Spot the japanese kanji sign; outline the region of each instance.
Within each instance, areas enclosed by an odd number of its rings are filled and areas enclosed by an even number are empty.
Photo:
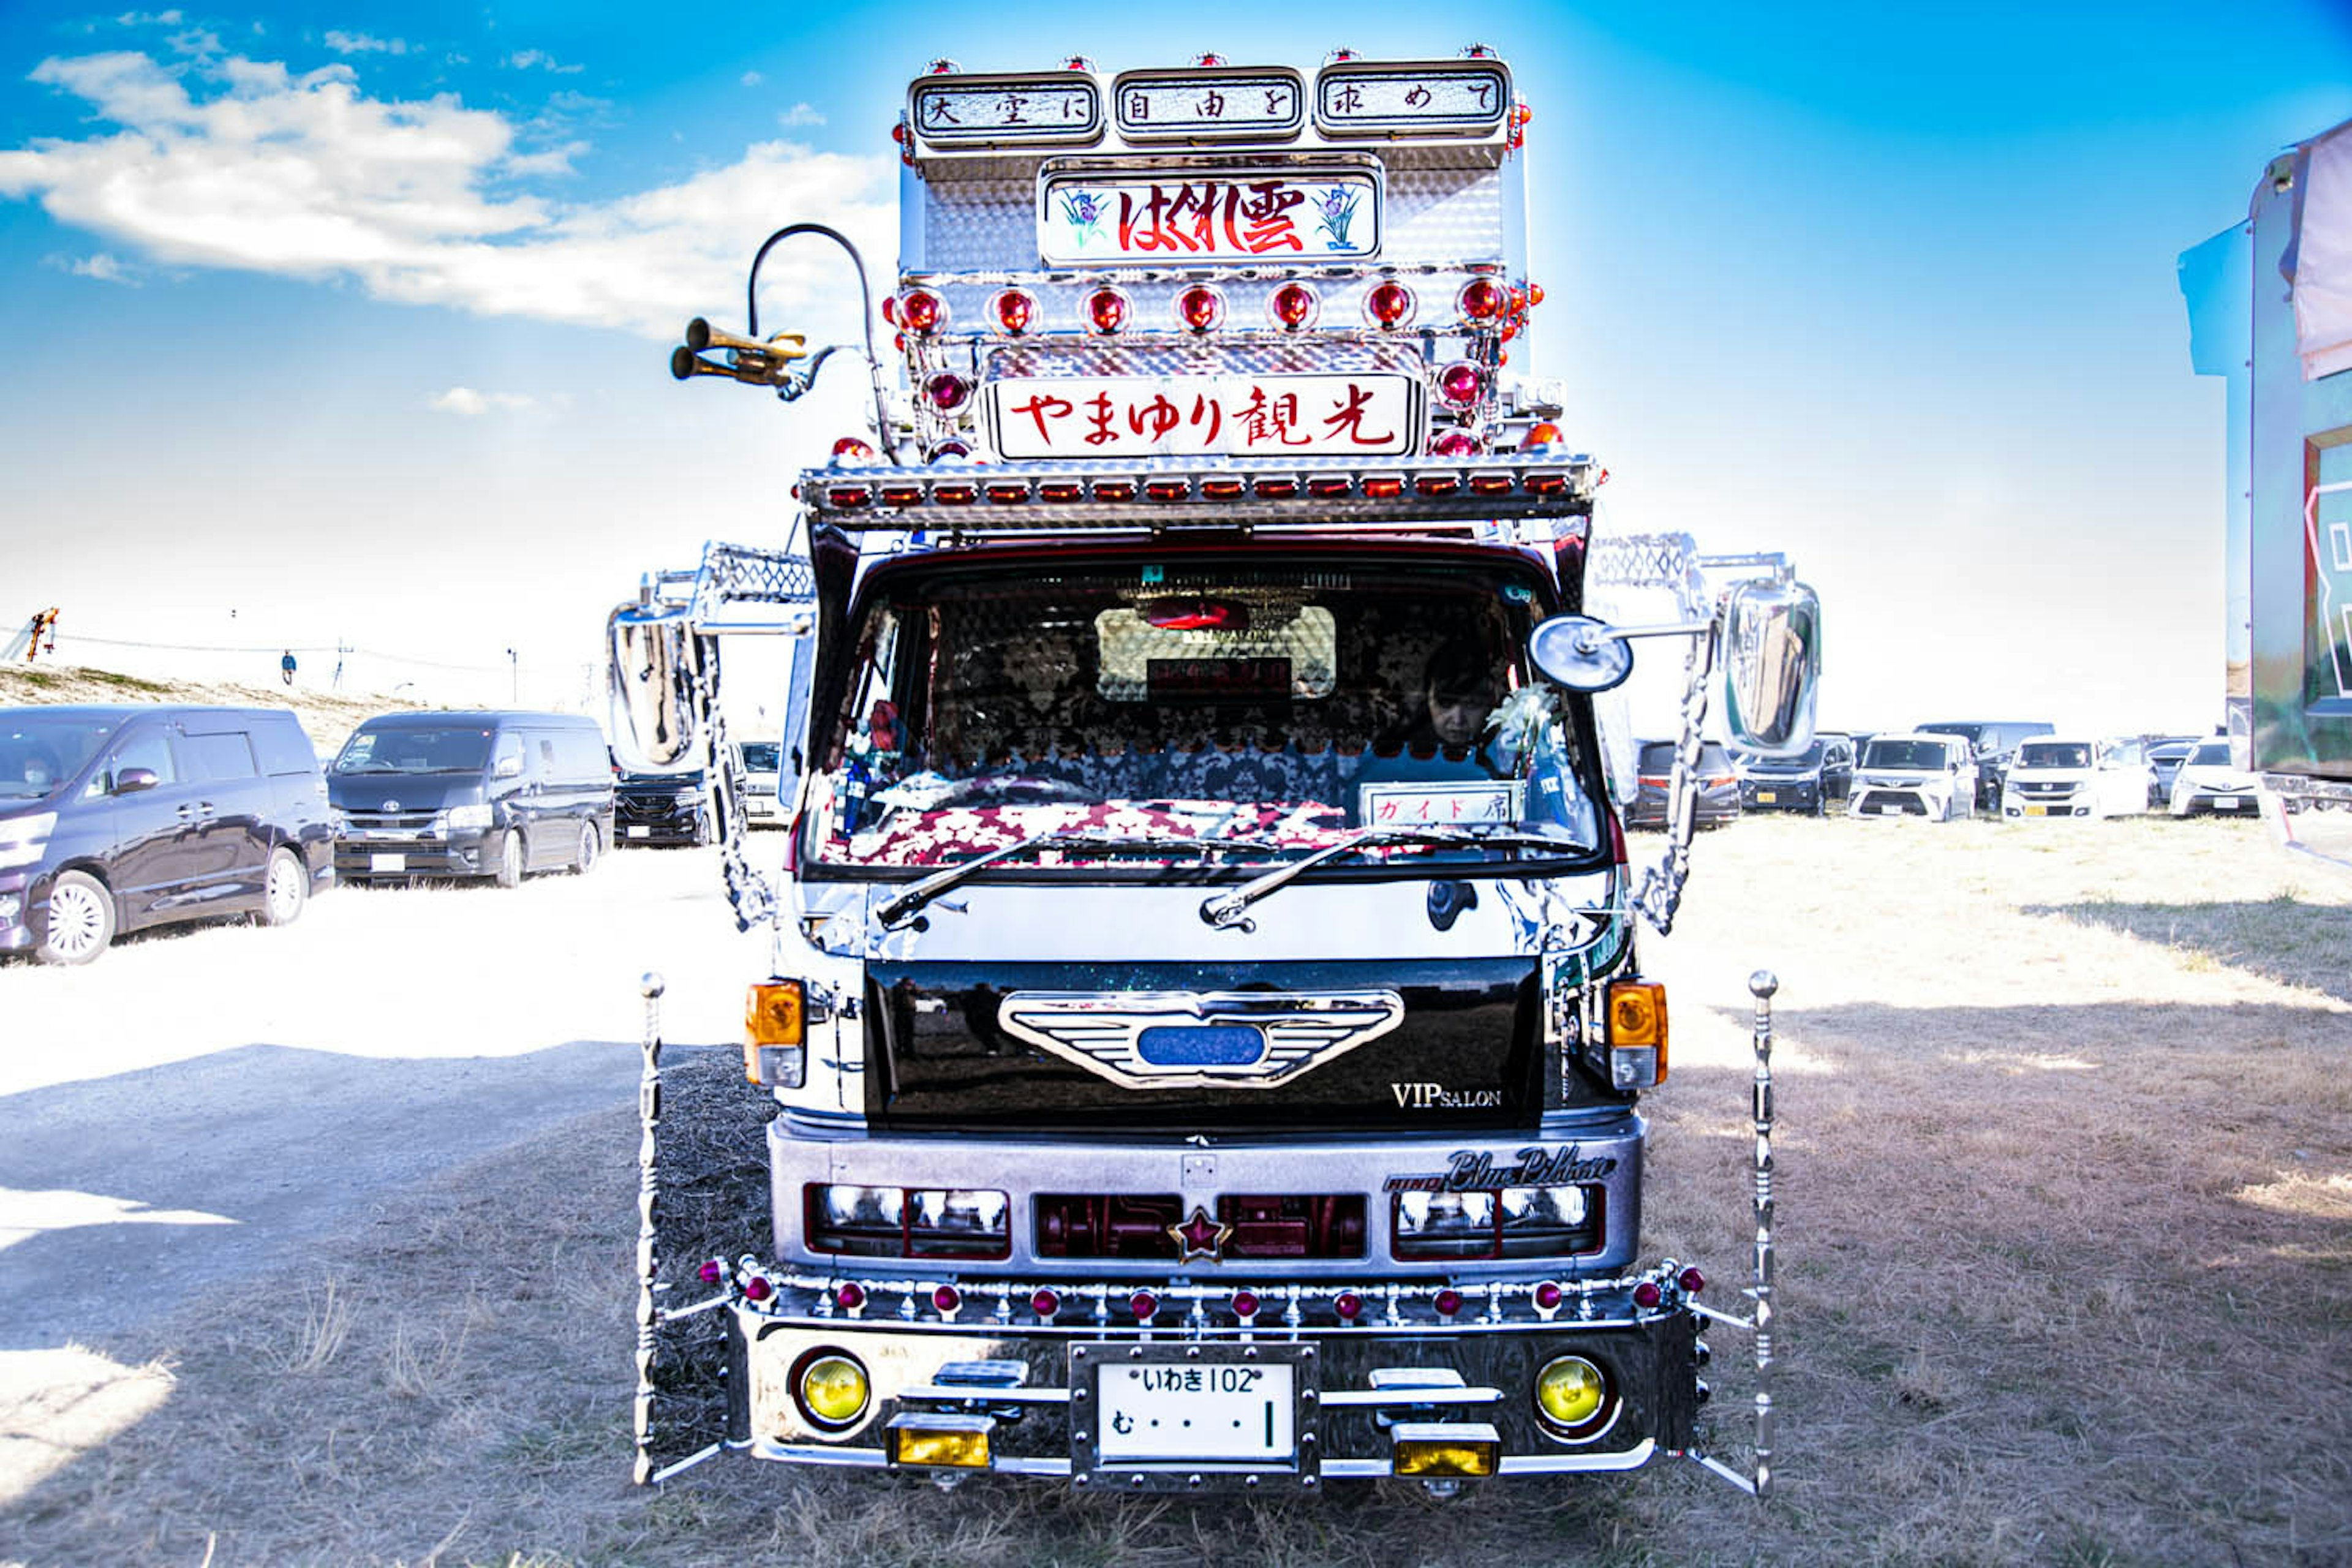
[[[1324,126],[1339,132],[1382,131],[1472,134],[1498,131],[1510,106],[1507,79],[1500,66],[1483,62],[1444,62],[1418,67],[1327,70],[1318,80],[1317,119]]]
[[[1487,784],[1366,784],[1360,790],[1360,820],[1368,826],[1407,826],[1460,824],[1510,824],[1519,821],[1519,784],[1514,780]]]
[[[1049,265],[1259,259],[1306,261],[1366,258],[1379,252],[1381,222],[1379,185],[1371,174],[1353,169],[1308,174],[1240,171],[1190,177],[1181,174],[1049,180],[1038,213],[1040,251]]]
[[[932,144],[1084,142],[1097,139],[1102,125],[1100,92],[1092,80],[1070,72],[1041,79],[945,77],[933,81],[919,81],[911,89],[909,117],[918,136]]]
[[[1278,70],[1244,71],[1210,75],[1189,70],[1179,72],[1129,72],[1119,77],[1112,91],[1115,119],[1122,135],[1132,142],[1173,137],[1193,140],[1243,134],[1255,139],[1287,138],[1304,128],[1306,94],[1297,73]]]
[[[989,384],[988,400],[998,451],[1007,460],[1137,457],[1155,454],[1255,457],[1404,454],[1420,449],[1418,387],[1412,378],[1387,372],[1351,374],[1282,374],[1187,378],[1088,377],[1003,379]]]

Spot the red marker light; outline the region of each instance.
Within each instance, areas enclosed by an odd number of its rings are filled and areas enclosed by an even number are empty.
[[[1467,406],[1479,401],[1483,379],[1476,366],[1465,362],[1458,362],[1441,371],[1438,381],[1440,394],[1446,402],[1460,406]]]
[[[932,59],[926,67],[926,74],[937,75],[943,74],[955,74],[961,72],[961,67],[953,59],[943,57]]]
[[[1007,289],[994,295],[990,309],[1005,334],[1018,336],[1028,331],[1035,318],[1039,302],[1034,296],[1020,289]]]
[[[1087,57],[1075,55],[1066,58],[1063,63],[1063,68],[1071,70],[1091,72],[1097,68],[1095,63]]]
[[[1354,1291],[1343,1292],[1334,1299],[1333,1305],[1334,1311],[1340,1320],[1351,1322],[1360,1316],[1364,1306],[1363,1299]]]
[[[1149,1290],[1138,1290],[1131,1295],[1129,1304],[1132,1314],[1139,1321],[1147,1321],[1156,1315],[1160,1305],[1156,1297]]]
[[[1040,1288],[1032,1295],[1031,1305],[1034,1312],[1038,1318],[1050,1320],[1057,1315],[1060,1306],[1060,1299],[1057,1293],[1050,1289]]]
[[[1636,1285],[1633,1293],[1635,1305],[1643,1310],[1654,1309],[1659,1306],[1663,1299],[1661,1288],[1654,1281],[1644,1280]]]
[[[861,461],[873,458],[876,455],[875,450],[867,442],[856,437],[845,437],[835,440],[831,447],[831,457],[836,459],[850,458]]]
[[[1402,282],[1391,279],[1379,283],[1367,292],[1365,306],[1368,319],[1381,330],[1394,330],[1411,320],[1415,309],[1415,300],[1412,290]]]
[[[1563,438],[1561,431],[1556,424],[1546,421],[1537,423],[1529,427],[1520,442],[1520,449],[1524,451],[1559,444]]]
[[[960,1309],[961,1300],[960,1292],[954,1286],[942,1284],[933,1290],[931,1300],[935,1310],[943,1316],[950,1315]]]
[[[962,376],[951,372],[940,372],[931,376],[925,382],[925,394],[933,405],[942,411],[951,411],[961,406],[971,395],[971,384]]]
[[[897,306],[897,300],[895,296],[886,295],[881,307],[881,312],[887,321],[894,326],[898,325]],[[904,128],[900,126],[899,131],[903,132]]]
[[[929,336],[944,322],[946,316],[945,303],[937,296],[922,289],[910,289],[898,299],[898,324],[918,336]]]
[[[1464,1301],[1458,1291],[1447,1288],[1438,1292],[1433,1300],[1433,1304],[1439,1315],[1450,1317],[1458,1312]]]
[[[1678,1278],[1678,1282],[1684,1292],[1695,1294],[1702,1290],[1706,1283],[1705,1275],[1696,1267],[1688,1267],[1682,1270]]]
[[[1205,52],[1197,56],[1192,63],[1194,68],[1205,68],[1223,67],[1230,64],[1225,56],[1213,52]]]
[[[1501,316],[1507,304],[1507,297],[1502,286],[1491,279],[1482,277],[1473,279],[1463,287],[1457,298],[1457,307],[1462,316],[1475,321],[1492,321]]]
[[[1115,334],[1124,328],[1130,313],[1130,303],[1125,293],[1115,288],[1104,287],[1090,294],[1087,302],[1087,320],[1092,330],[1100,334]]]
[[[744,1296],[754,1302],[768,1300],[773,1293],[773,1286],[765,1277],[755,1275],[744,1284]]]
[[[1259,1298],[1254,1293],[1247,1290],[1239,1290],[1233,1295],[1231,1305],[1237,1317],[1244,1319],[1254,1317],[1260,1310],[1261,1304]]]
[[[716,1284],[722,1279],[724,1271],[722,1265],[716,1259],[709,1259],[701,1264],[698,1272],[701,1281],[706,1284]]]
[[[1226,313],[1226,301],[1219,289],[1204,285],[1196,285],[1183,290],[1177,299],[1177,314],[1181,325],[1196,335],[1209,332],[1222,324]]]
[[[1302,331],[1313,325],[1319,312],[1319,300],[1315,290],[1307,284],[1294,280],[1284,284],[1274,292],[1269,302],[1270,314],[1275,324],[1286,331]]]
[[[1455,430],[1442,434],[1433,441],[1430,449],[1432,455],[1444,458],[1465,458],[1476,455],[1481,448],[1475,437],[1463,431]]]
[[[863,1287],[854,1281],[843,1283],[835,1291],[835,1300],[838,1306],[845,1310],[854,1310],[862,1307],[866,1298]]]
[[[1533,1302],[1538,1309],[1548,1311],[1557,1310],[1562,1302],[1564,1293],[1560,1285],[1551,1281],[1545,1281],[1537,1285],[1533,1292]]]
[[[961,460],[969,458],[971,454],[970,445],[961,440],[952,438],[940,441],[929,449],[926,460],[933,462]]]

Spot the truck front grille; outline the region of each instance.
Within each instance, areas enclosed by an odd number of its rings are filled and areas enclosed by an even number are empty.
[[[1147,1260],[1177,1258],[1181,1253],[1176,1233],[1191,1211],[1178,1194],[1049,1194],[1034,1199],[1034,1249],[1041,1258]],[[1362,1194],[1223,1195],[1215,1201],[1215,1221],[1228,1231],[1220,1251],[1228,1258],[1348,1259],[1366,1257],[1366,1199]]]

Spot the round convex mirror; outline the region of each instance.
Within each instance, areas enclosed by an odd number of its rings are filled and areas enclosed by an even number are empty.
[[[1629,676],[1634,660],[1632,645],[1598,619],[1579,616],[1559,616],[1543,621],[1530,634],[1528,646],[1529,659],[1546,679],[1565,689],[1591,693],[1609,690],[1622,684]]]

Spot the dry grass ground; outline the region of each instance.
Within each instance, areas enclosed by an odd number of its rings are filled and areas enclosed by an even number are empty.
[[[2252,825],[2217,822],[1948,826],[1773,820],[1706,837],[1681,926],[1645,952],[1675,997],[1674,1082],[1654,1098],[1649,1250],[1706,1261],[1726,1305],[1746,1260],[1746,973],[1761,963],[1780,973],[1782,1414],[1776,1500],[1763,1510],[1689,1465],[1605,1479],[1505,1486],[1444,1508],[1386,1489],[1341,1489],[1312,1502],[1145,1502],[978,1481],[954,1493],[722,1460],[650,1493],[627,1488],[635,1116],[604,1111],[383,1204],[362,1233],[295,1268],[184,1302],[162,1331],[109,1351],[162,1394],[144,1415],[0,1511],[0,1552],[33,1562],[652,1563],[719,1561],[1402,1563],[1453,1562],[2345,1563],[2352,1552],[2352,902],[2273,857]],[[728,1089],[724,1055],[679,1054],[673,1131],[724,1143],[757,1127]],[[1717,1331],[1719,1447],[1736,1459],[1747,1431],[1742,1342]],[[718,1228],[715,1187],[680,1223]]]

